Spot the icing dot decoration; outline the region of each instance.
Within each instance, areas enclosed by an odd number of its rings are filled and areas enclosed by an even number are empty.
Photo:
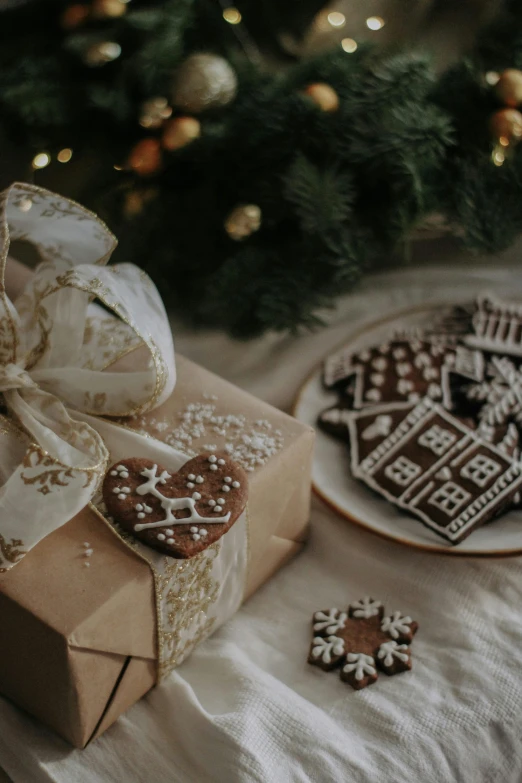
[[[209,455],[208,461],[211,463],[216,463],[217,459],[215,455],[211,455],[210,457]]]
[[[228,476],[224,478],[224,482],[228,484],[230,484],[232,481],[231,477]]]
[[[236,481],[233,481],[232,483],[232,487],[235,488],[240,488],[240,482]]]
[[[192,498],[197,501],[198,500],[200,500],[202,496],[201,495],[199,492],[195,492],[192,494]]]
[[[217,469],[218,471],[218,466],[215,464],[211,464],[210,466],[210,470],[216,471]]]

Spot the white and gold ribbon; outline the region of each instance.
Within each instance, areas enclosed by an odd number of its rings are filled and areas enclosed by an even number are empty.
[[[96,216],[69,200],[30,185],[17,183],[0,195],[0,388],[7,413],[0,420],[0,569],[10,569],[42,539],[71,519],[93,499],[110,462],[129,456],[146,456],[175,471],[187,460],[187,456],[158,441],[112,423],[101,417],[123,417],[149,411],[169,398],[175,384],[174,349],[168,319],[159,294],[147,275],[131,264],[106,266],[117,241]],[[179,561],[161,556],[138,543],[137,550],[150,563],[155,579],[158,609],[159,671],[164,674],[180,662],[188,650],[236,609],[241,600],[246,568],[246,520],[244,516],[219,543],[191,561]],[[43,259],[16,302],[9,300],[4,285],[8,250],[12,239],[31,241]],[[116,372],[109,369],[115,360],[134,349],[131,370]],[[177,597],[185,606],[189,595],[193,601],[185,623],[171,611]]]

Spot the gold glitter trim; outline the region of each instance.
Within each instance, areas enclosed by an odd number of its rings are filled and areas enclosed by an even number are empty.
[[[152,562],[153,552],[150,557],[131,535],[114,526],[104,514],[102,508],[90,502],[89,507],[122,543],[148,564],[152,572],[154,584],[156,619],[157,669],[158,682],[179,666],[191,651],[212,632],[215,624],[215,618],[208,617],[209,608],[216,602],[221,590],[221,585],[212,575],[213,564],[220,551],[220,541],[215,543],[193,558],[182,560],[166,557],[159,558],[160,568]]]

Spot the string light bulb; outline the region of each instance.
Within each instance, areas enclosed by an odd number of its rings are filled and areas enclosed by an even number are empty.
[[[239,10],[235,7],[231,6],[223,10],[223,16],[224,20],[230,24],[235,25],[239,24],[242,20],[242,16]]]
[[[70,161],[72,157],[73,153],[72,149],[70,148],[65,148],[61,150],[60,150],[57,155],[57,160],[61,163],[66,163]]]
[[[356,51],[358,47],[357,43],[354,39],[350,38],[344,38],[341,42],[341,47],[345,52],[350,54]]]
[[[500,78],[500,74],[498,72],[494,71],[490,71],[485,74],[485,80],[487,84],[491,86],[495,86],[498,82]]]
[[[118,43],[110,41],[106,41],[97,43],[89,47],[84,56],[86,64],[92,67],[99,67],[111,62],[118,58],[121,54],[121,47]]]
[[[346,18],[343,13],[334,11],[329,13],[327,17],[329,24],[334,27],[340,28],[344,26],[346,22]]]
[[[41,152],[34,156],[32,163],[32,167],[36,170],[38,169],[42,169],[48,166],[51,161],[51,156],[46,152]]]
[[[492,153],[492,160],[495,166],[499,167],[504,164],[506,158],[504,150],[499,147],[495,147]]]
[[[369,29],[373,31],[377,31],[381,29],[385,24],[383,17],[373,16],[366,19],[366,24]]]

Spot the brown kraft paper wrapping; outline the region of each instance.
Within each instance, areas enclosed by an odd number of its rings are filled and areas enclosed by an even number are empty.
[[[147,563],[121,542],[93,511],[87,508],[40,543],[14,568],[0,575],[0,611],[2,618],[0,641],[0,692],[50,727],[75,746],[81,748],[108,728],[122,713],[145,694],[156,682],[156,637],[153,575]],[[278,435],[278,449],[262,464],[249,473],[249,561],[244,596],[245,600],[303,547],[309,518],[311,461],[314,436],[313,430],[178,355],[177,360],[178,380],[173,394],[164,405],[131,424],[160,438],[176,430],[188,405],[195,403],[214,405],[218,415],[244,416],[248,426],[266,422]],[[209,442],[223,448],[231,434],[220,434],[213,429],[212,433],[190,439],[190,452],[201,451]],[[88,542],[93,550],[89,568],[83,567],[83,542]]]

